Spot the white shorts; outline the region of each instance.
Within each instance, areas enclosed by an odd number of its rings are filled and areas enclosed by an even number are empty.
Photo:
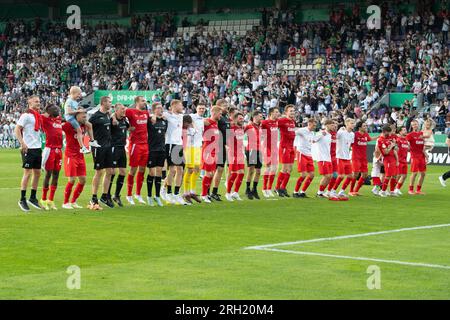
[[[371,177],[380,177],[381,175],[381,168],[382,162],[381,162],[378,160],[374,159],[371,173]]]

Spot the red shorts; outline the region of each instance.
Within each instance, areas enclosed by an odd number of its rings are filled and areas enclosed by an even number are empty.
[[[280,163],[283,164],[293,164],[295,160],[295,149],[292,147],[280,147],[279,151],[279,155]]]
[[[314,164],[312,157],[304,155],[299,152],[297,152],[297,166],[298,172],[313,172],[315,171]]]
[[[64,166],[65,176],[68,177],[79,177],[86,176],[86,165],[85,160],[83,154],[79,157],[69,157],[65,154],[64,161]]]
[[[341,175],[351,175],[353,170],[351,160],[339,159],[337,159],[338,163],[338,174]]]
[[[338,172],[338,163],[336,158],[332,158],[331,164],[332,162],[332,167],[333,173],[336,172]]]
[[[273,150],[267,149],[263,154],[263,161],[265,166],[278,166],[279,160],[278,162],[279,151],[277,150]]]
[[[352,159],[352,164],[353,172],[366,173],[368,172],[368,164],[367,160],[362,159]]]
[[[244,170],[245,168],[245,158],[243,153],[242,152],[238,152],[238,154],[236,154],[233,152],[229,152],[228,154],[229,170],[231,171],[235,171]]]
[[[318,166],[319,174],[322,175],[329,175],[333,174],[333,167],[332,162],[324,161],[318,161]]]
[[[385,160],[383,161],[385,173],[386,178],[387,177],[392,177],[397,176],[398,172],[398,168],[395,161]]]
[[[419,157],[412,157],[411,160],[411,172],[426,172],[426,168],[427,166],[424,154],[423,156]]]
[[[213,172],[216,170],[217,166],[217,156],[213,154],[209,151],[202,150],[202,156],[201,169],[207,172]]]
[[[149,148],[147,143],[143,144],[130,144],[129,147],[129,163],[130,167],[146,167],[148,162],[149,152]]]
[[[229,171],[235,172],[234,171],[244,170],[245,168],[245,164],[239,163],[235,163],[231,164],[230,162],[229,167]]]
[[[42,156],[42,167],[47,171],[59,171],[61,170],[62,162],[62,150],[59,148],[49,148],[45,147]]]
[[[408,171],[408,164],[406,163],[399,163],[398,170],[398,174],[401,175],[407,175]]]

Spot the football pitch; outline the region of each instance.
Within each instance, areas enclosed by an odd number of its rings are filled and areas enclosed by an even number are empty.
[[[314,198],[302,199],[246,200],[242,202],[203,204],[186,207],[174,206],[156,208],[140,205],[97,211],[83,210],[46,212],[33,211],[25,215],[17,206],[21,173],[19,152],[1,150],[0,158],[0,299],[450,299],[450,190],[442,188],[437,179],[445,167],[430,167],[424,188],[425,196],[404,196],[400,198],[377,198],[372,195],[368,186],[363,187],[362,196],[343,203]],[[67,282],[71,275],[66,272],[72,265],[80,270],[81,289],[68,289]],[[88,183],[78,203],[86,205],[90,196],[90,179],[93,173],[91,158],[88,155]],[[55,200],[60,209],[65,179],[62,171]],[[374,269],[378,270],[379,287],[370,290],[368,283]],[[309,196],[314,195],[319,181],[317,176],[309,190]],[[295,173],[287,190],[292,191]]]

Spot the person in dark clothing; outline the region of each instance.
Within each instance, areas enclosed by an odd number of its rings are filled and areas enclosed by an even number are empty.
[[[147,186],[148,194],[147,201],[150,206],[154,206],[154,202],[159,206],[163,206],[160,196],[162,172],[166,158],[165,136],[168,126],[168,122],[163,117],[163,108],[161,103],[156,102],[152,104],[152,111],[153,115],[148,123],[148,134],[149,150],[151,150],[147,166],[149,169],[149,173],[147,177]],[[155,198],[152,197],[153,187],[153,183],[155,186]]]
[[[116,183],[116,190],[112,199],[118,206],[122,207],[123,205],[120,198],[120,193],[123,186],[126,174],[127,159],[125,150],[127,135],[127,131],[129,130],[130,126],[125,114],[126,107],[123,104],[117,103],[114,108],[115,112],[111,120],[112,156],[113,154],[113,170],[108,191],[108,197],[111,197],[111,193],[112,185],[118,168],[118,175]]]
[[[97,192],[99,187],[101,177],[104,175],[103,184],[103,192],[100,201],[112,209],[114,204],[108,195],[108,191],[111,177],[113,172],[112,151],[111,124],[110,112],[111,106],[111,99],[107,96],[103,96],[100,101],[100,109],[89,118],[89,121],[92,125],[93,133],[96,140],[100,145],[102,147],[93,147],[92,150],[95,172],[92,183],[92,198],[90,202],[90,207],[98,206]]]
[[[221,201],[220,195],[218,193],[219,184],[224,170],[225,164],[227,160],[226,153],[227,153],[226,149],[227,133],[231,127],[230,118],[228,112],[228,103],[225,99],[221,99],[216,102],[217,106],[221,107],[222,111],[222,115],[218,122],[218,127],[221,134],[221,137],[219,149],[217,157],[217,168],[213,180],[213,190],[211,196],[212,200]]]
[[[449,170],[441,176],[440,175],[439,180],[443,187],[446,187],[446,180],[449,179],[450,179],[450,170]],[[450,133],[449,133],[446,140],[446,143],[449,148],[449,157],[450,155]]]

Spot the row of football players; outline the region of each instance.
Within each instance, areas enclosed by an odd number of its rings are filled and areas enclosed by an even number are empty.
[[[249,199],[259,199],[258,186],[261,172],[263,176],[262,194],[266,197],[274,197],[273,186],[276,176],[275,193],[282,198],[291,196],[286,190],[295,159],[300,176],[296,182],[293,197],[306,197],[306,192],[314,177],[316,160],[321,177],[317,196],[338,200],[347,200],[345,189],[350,185],[350,195],[357,195],[368,174],[367,153],[367,144],[371,139],[364,123],[359,123],[356,132],[354,119],[346,119],[345,126],[337,130],[337,123],[331,119],[326,121],[321,131],[315,132],[317,124],[312,118],[304,128],[296,128],[294,106],[287,105],[282,116],[277,108],[271,109],[265,121],[260,112],[255,112],[249,125],[243,126],[243,114],[227,105],[226,100],[220,100],[210,109],[210,117],[204,118],[206,107],[198,104],[195,114],[185,115],[181,101],[172,100],[169,111],[165,111],[160,103],[154,103],[149,111],[144,97],[139,96],[131,109],[119,104],[112,109],[110,97],[102,97],[99,110],[88,119],[82,109],[74,113],[72,121],[63,124],[57,107],[49,106],[43,116],[31,108],[18,123],[20,129],[26,132],[43,130],[46,134],[46,148],[41,156],[36,148],[29,148],[24,140],[28,135],[18,135],[24,157],[24,176],[37,175],[36,169],[43,167],[46,171],[40,204],[34,201],[36,190],[34,176],[31,197],[24,205],[24,193],[19,202],[23,210],[28,204],[45,209],[57,208],[53,202],[62,161],[62,131],[66,136],[64,163],[65,175],[69,178],[65,190],[63,209],[69,209],[81,207],[76,202],[86,183],[85,147],[80,145],[81,137],[89,128],[91,139],[96,144],[92,148],[95,172],[92,184],[92,195],[89,208],[100,211],[99,201],[110,207],[123,206],[120,196],[123,183],[127,180],[127,201],[132,205],[137,202],[163,206],[163,200],[171,204],[188,205],[197,202],[221,201],[219,185],[226,163],[228,167],[225,198],[230,201],[240,200],[239,191],[247,168],[246,194]],[[399,195],[407,173],[406,153],[411,150],[411,168],[410,193],[420,193],[426,169],[425,155],[423,151],[424,134],[419,130],[417,121],[412,123],[413,132],[407,133],[405,128],[400,128],[398,134],[393,133],[390,126],[385,127],[377,142],[373,175],[375,184],[381,187],[380,196]],[[149,171],[146,180],[148,193],[147,202],[142,198],[141,193],[147,167]],[[203,169],[201,193],[197,194],[195,185]],[[66,105],[76,107],[76,96],[70,96]],[[97,193],[102,179],[103,193],[98,200]],[[419,181],[415,192],[413,183],[419,173]],[[113,194],[113,182],[117,175],[116,186]],[[127,157],[130,168],[127,174]],[[247,144],[243,142],[247,134]]]

